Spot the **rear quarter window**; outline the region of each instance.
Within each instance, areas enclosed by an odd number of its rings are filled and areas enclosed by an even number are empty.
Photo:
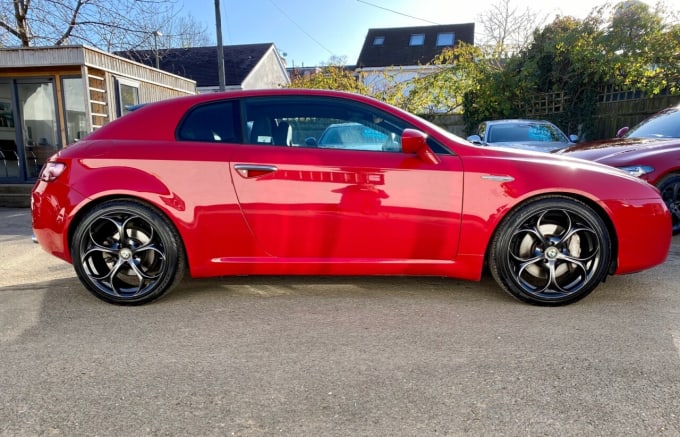
[[[234,101],[223,101],[204,104],[191,108],[180,123],[176,133],[176,138],[180,141],[215,142],[230,143],[241,143],[242,139],[241,134],[238,102]]]

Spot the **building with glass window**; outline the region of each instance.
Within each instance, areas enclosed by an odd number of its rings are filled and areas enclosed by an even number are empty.
[[[474,45],[474,23],[439,25],[410,27],[369,29],[356,64],[356,71],[363,83],[374,91],[380,91],[394,83],[407,82],[417,77],[421,77],[436,71],[437,67],[428,64],[445,49],[451,49],[461,42]]]
[[[25,194],[35,181],[43,164],[51,155],[101,126],[125,114],[133,105],[196,93],[196,82],[140,63],[85,46],[60,46],[55,47],[15,48],[0,49],[0,206],[25,204],[28,198]],[[12,191],[18,191],[16,203],[12,201]]]

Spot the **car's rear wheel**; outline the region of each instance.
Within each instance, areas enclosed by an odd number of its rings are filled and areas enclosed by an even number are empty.
[[[175,229],[166,217],[148,206],[132,201],[111,201],[98,206],[88,213],[78,225],[73,237],[71,251],[75,270],[81,282],[97,297],[107,302],[126,305],[137,305],[147,303],[158,298],[169,290],[181,280],[185,269],[184,254],[180,239]]]
[[[663,178],[657,185],[661,193],[662,198],[671,212],[672,220],[672,234],[676,235],[680,233],[680,174],[672,174]]]
[[[538,199],[523,205],[511,213],[503,220],[494,236],[490,249],[489,267],[493,276],[503,289],[521,301],[541,305],[562,305],[574,302],[588,295],[607,275],[611,257],[611,244],[608,229],[600,216],[591,208],[582,202],[572,198],[551,196]]]

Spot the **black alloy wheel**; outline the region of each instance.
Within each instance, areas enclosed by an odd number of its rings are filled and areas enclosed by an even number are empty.
[[[107,302],[126,305],[137,305],[147,303],[158,298],[174,287],[182,278],[185,268],[184,251],[179,237],[174,227],[165,216],[146,205],[132,201],[117,200],[105,203],[88,212],[75,231],[71,247],[74,268],[81,282],[97,297]]]
[[[607,276],[611,258],[611,243],[608,229],[600,216],[591,208],[581,201],[568,197],[550,196],[537,199],[521,206],[506,216],[495,234],[490,247],[489,267],[494,278],[503,289],[519,300],[532,304],[553,306],[573,303],[589,294]]]
[[[672,174],[663,178],[657,185],[657,186],[661,193],[662,198],[670,211],[672,219],[672,234],[676,235],[680,233],[680,174]]]

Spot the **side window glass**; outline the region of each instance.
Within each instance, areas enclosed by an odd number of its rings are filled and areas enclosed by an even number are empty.
[[[390,151],[397,152],[401,151],[401,137],[395,132],[390,132],[379,126],[370,123],[350,122],[342,122],[328,125],[321,134],[318,140],[318,147],[325,148],[357,150],[376,151]]]
[[[329,98],[312,96],[274,99],[253,99],[246,101],[245,112],[246,139],[249,144],[351,150],[395,152],[401,152],[401,133],[406,126],[399,120],[360,104],[348,103]]]
[[[177,136],[178,140],[208,142],[237,143],[241,142],[238,113],[238,107],[235,101],[224,101],[214,103],[204,104],[191,109],[182,122],[177,132]]]

